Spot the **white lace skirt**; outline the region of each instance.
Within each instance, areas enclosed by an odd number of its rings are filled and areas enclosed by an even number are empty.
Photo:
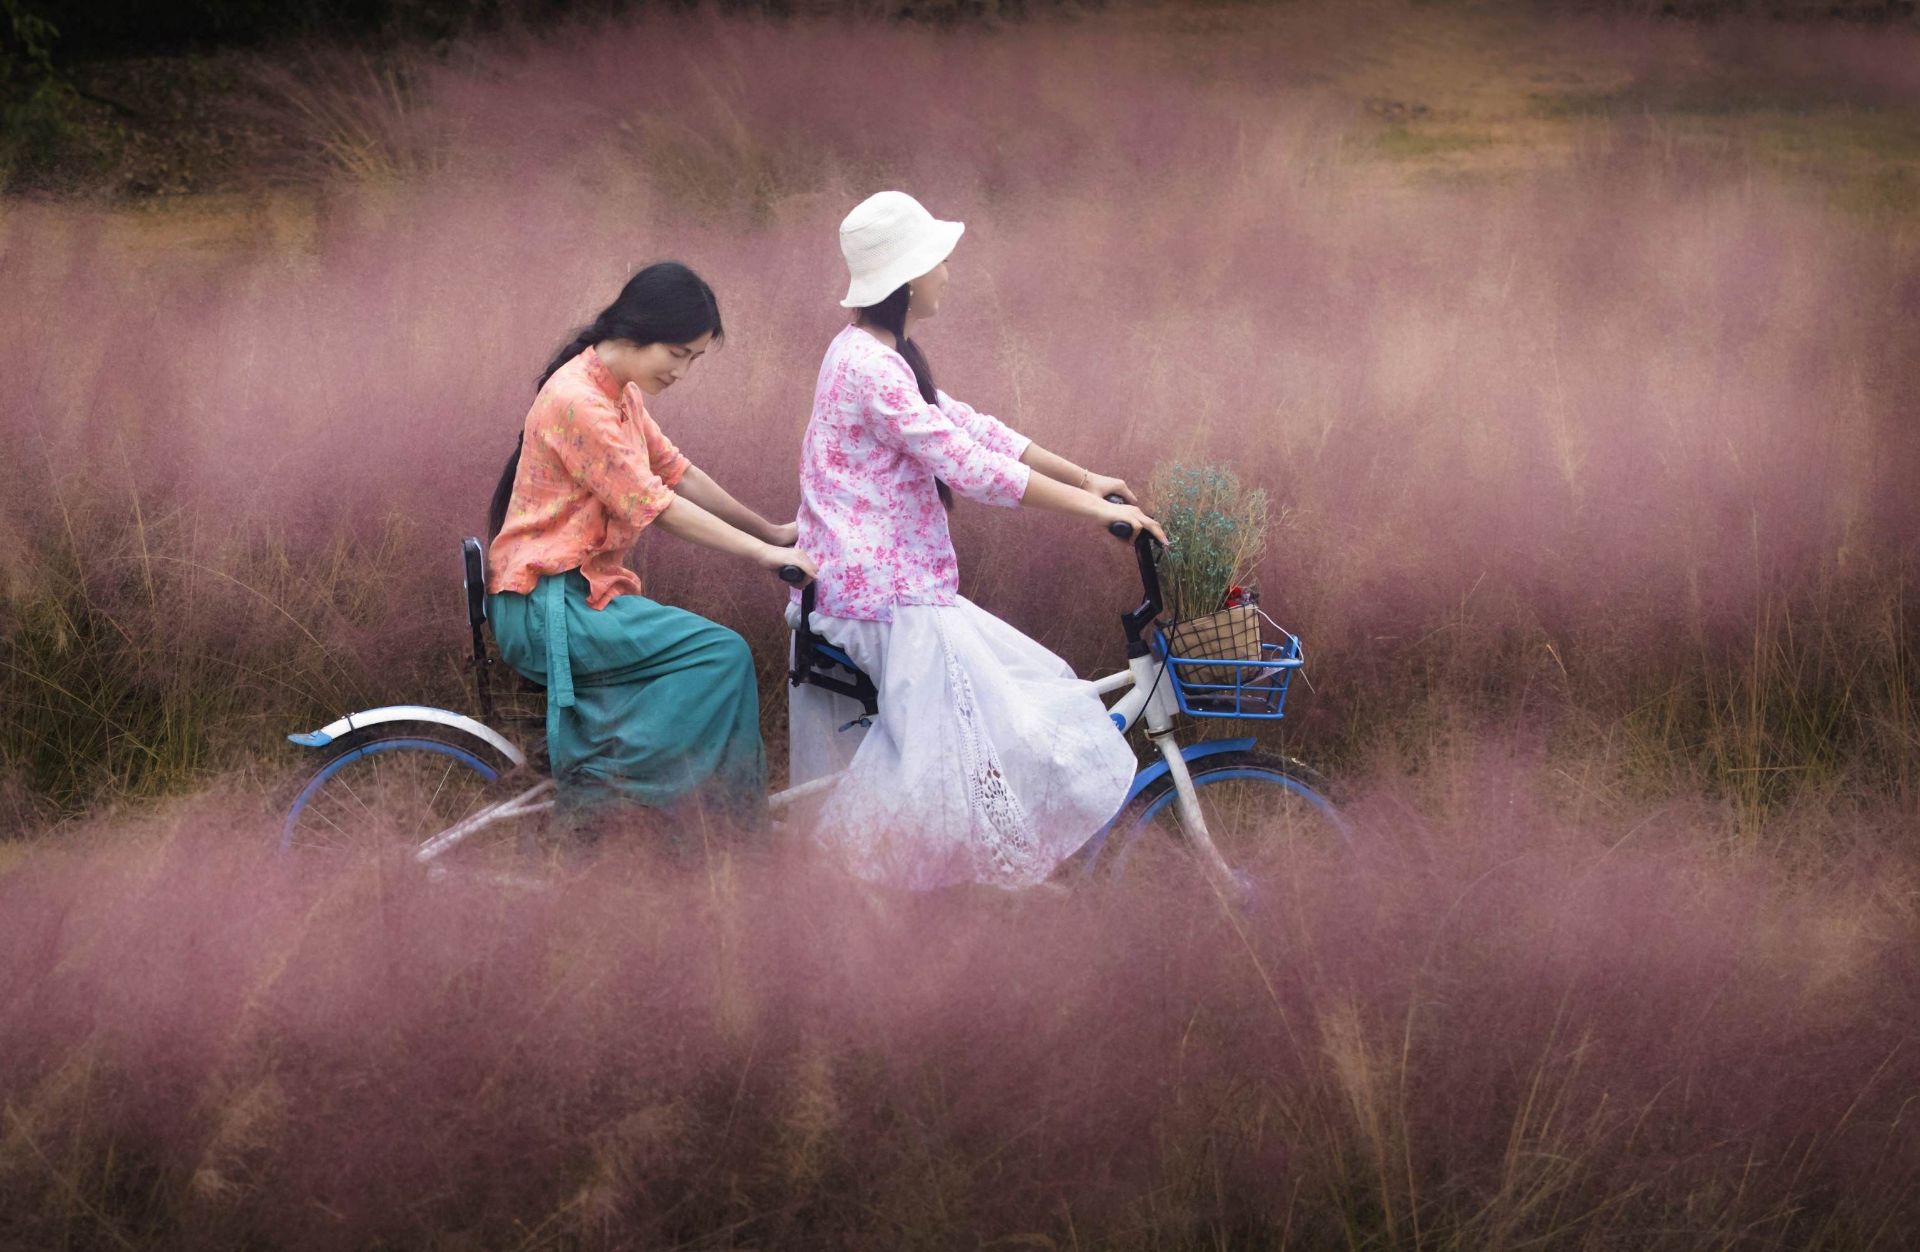
[[[1119,809],[1137,766],[1132,752],[1092,689],[1051,652],[964,598],[952,606],[900,606],[890,624],[813,615],[815,632],[846,651],[875,680],[881,713],[870,728],[844,726],[862,716],[858,703],[811,686],[790,688],[790,771],[795,784],[845,769],[846,775],[820,807],[814,825],[817,840],[861,878],[922,890],[971,881],[1013,887],[1041,882]]]

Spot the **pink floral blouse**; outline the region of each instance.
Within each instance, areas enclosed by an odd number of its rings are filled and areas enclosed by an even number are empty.
[[[958,493],[986,504],[1017,506],[1026,491],[1030,469],[1018,460],[1032,440],[939,391],[937,406],[923,402],[905,359],[866,331],[850,325],[830,343],[818,379],[812,414],[803,440],[797,546],[815,559],[818,571],[817,611],[833,617],[888,622],[894,605],[954,604],[957,598],[958,564],[934,480],[943,479]]]

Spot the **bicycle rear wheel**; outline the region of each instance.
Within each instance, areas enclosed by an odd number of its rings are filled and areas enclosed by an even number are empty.
[[[280,834],[280,851],[362,852],[384,849],[416,850],[442,832],[485,811],[532,784],[523,772],[508,780],[511,764],[474,739],[425,723],[391,723],[348,734],[333,744],[327,756],[301,784],[291,803]],[[465,843],[519,848],[530,832],[530,818],[522,816],[488,823]]]
[[[1188,764],[1196,800],[1213,844],[1236,879],[1244,882],[1283,867],[1286,861],[1307,852],[1344,848],[1351,840],[1348,825],[1328,798],[1326,781],[1302,763],[1272,754],[1244,751],[1208,756]],[[1145,788],[1116,821],[1101,859],[1109,876],[1151,878],[1168,873],[1190,872],[1197,852],[1180,820],[1178,798],[1173,778],[1167,774]]]

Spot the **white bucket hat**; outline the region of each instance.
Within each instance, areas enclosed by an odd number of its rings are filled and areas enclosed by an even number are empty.
[[[879,191],[857,205],[840,225],[840,245],[850,273],[850,286],[842,307],[859,308],[877,304],[902,285],[936,268],[952,251],[965,229],[964,223],[936,220],[917,200],[901,191]]]

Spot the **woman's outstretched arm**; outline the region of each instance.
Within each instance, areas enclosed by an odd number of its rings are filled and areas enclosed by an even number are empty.
[[[765,569],[776,572],[784,565],[799,566],[810,580],[818,573],[814,562],[806,553],[790,546],[779,545],[745,532],[704,508],[682,490],[652,523],[676,537],[716,551],[743,558]],[[681,485],[682,489],[695,471],[689,470]]]
[[[699,467],[689,465],[675,488],[680,496],[690,500],[718,520],[739,531],[778,547],[790,547],[796,538],[797,528],[794,523],[777,524],[770,522],[737,500]]]
[[[1161,525],[1133,504],[1114,504],[1090,492],[1057,480],[1041,472],[1031,474],[1021,501],[1022,505],[1097,519],[1102,525],[1117,521],[1123,522],[1137,529],[1145,529],[1164,545],[1167,541]]]
[[[1123,479],[1096,474],[1040,446],[996,417],[983,413],[944,392],[937,392],[937,407],[981,443],[1016,459],[1038,473],[1101,498],[1116,494],[1130,504],[1138,504],[1137,496]]]
[[[1034,443],[1030,443],[1018,458],[1033,470],[1070,487],[1074,487],[1100,498],[1110,495],[1118,495],[1129,504],[1138,505],[1137,496],[1123,479],[1095,474]]]

